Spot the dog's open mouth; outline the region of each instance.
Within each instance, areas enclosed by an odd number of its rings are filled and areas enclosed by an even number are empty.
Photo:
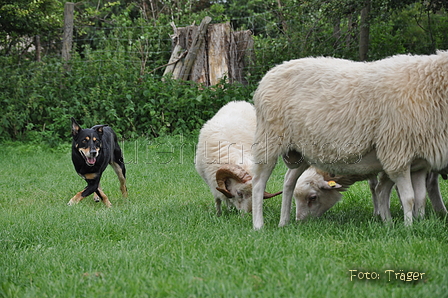
[[[94,165],[96,162],[96,158],[86,158],[86,161],[88,165]]]
[[[82,156],[83,156],[87,164],[87,165],[92,166],[96,163],[96,157],[87,157],[83,151],[80,151]]]

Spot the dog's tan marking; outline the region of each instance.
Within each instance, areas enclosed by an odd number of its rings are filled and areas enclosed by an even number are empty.
[[[96,141],[98,139],[95,137],[93,137],[93,141]]]
[[[109,202],[108,198],[102,190],[101,188],[98,188],[98,190],[102,198],[102,200],[106,207],[112,207],[112,205],[110,201]]]
[[[128,196],[126,184],[126,179],[123,174],[122,170],[119,164],[115,162],[114,161],[111,165],[113,168],[119,179],[120,183],[120,189],[122,193],[122,196],[126,198]]]
[[[88,136],[85,137],[86,140],[90,140],[90,137]]]
[[[82,151],[84,154],[85,155],[89,154],[90,149],[88,148],[79,148],[80,153]]]
[[[71,206],[78,203],[83,199],[82,195],[82,191],[80,192],[78,192],[68,203],[69,206]]]
[[[90,180],[96,179],[95,178],[99,175],[96,173],[88,173],[84,175],[84,178]]]

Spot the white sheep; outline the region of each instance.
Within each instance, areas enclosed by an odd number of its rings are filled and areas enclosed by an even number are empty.
[[[288,169],[284,180],[280,226],[286,225],[289,221],[292,197],[297,178],[312,164],[330,173],[341,175],[374,175],[383,170],[397,186],[401,197],[406,225],[411,224],[413,216],[419,216],[425,197],[425,178],[428,171],[442,169],[448,165],[448,88],[448,52],[438,51],[436,55],[422,56],[400,55],[373,62],[359,62],[330,58],[307,58],[289,61],[275,67],[264,76],[254,94],[257,122],[255,142],[264,146],[253,146],[254,169],[253,190],[253,223],[255,230],[263,227],[263,192],[279,155],[283,155]],[[410,168],[412,161],[419,164],[411,181]]]
[[[225,201],[227,205],[236,207],[236,209],[250,212],[252,208],[252,183],[251,168],[253,164],[251,157],[251,148],[256,126],[256,119],[254,106],[247,102],[240,101],[236,102],[230,102],[221,108],[210,120],[205,123],[200,132],[196,152],[195,166],[197,171],[209,187],[215,199],[216,207],[218,216],[222,214],[221,202]],[[267,198],[281,193],[270,194],[265,192],[264,197]]]
[[[310,216],[319,217],[340,200],[342,196],[341,192],[347,190],[354,182],[365,180],[365,176],[350,175],[344,176],[335,176],[311,166],[298,178],[294,192],[294,197],[296,204],[296,220],[303,220]],[[379,184],[376,177],[367,177],[372,195],[374,207],[374,215],[379,215],[384,220],[389,220],[390,216],[389,201],[378,202],[377,192],[384,192],[382,198],[388,198],[394,184],[384,172],[380,172],[379,179]],[[448,214],[441,196],[438,180],[438,173],[432,172],[428,174],[426,181],[426,188],[433,207],[436,212],[443,215]]]

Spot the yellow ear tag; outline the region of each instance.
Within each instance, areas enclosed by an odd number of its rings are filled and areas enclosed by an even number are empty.
[[[329,181],[327,182],[330,187],[335,187],[336,186],[336,182],[331,180],[332,181]]]

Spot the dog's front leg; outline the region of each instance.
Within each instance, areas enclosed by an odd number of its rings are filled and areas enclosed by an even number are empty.
[[[68,205],[72,205],[76,204],[83,199],[88,196],[94,193],[100,198],[107,207],[111,207],[111,204],[107,197],[104,193],[99,187],[100,176],[99,176],[94,179],[85,179],[88,184],[86,188],[82,191],[77,193],[68,203]]]
[[[95,191],[94,196],[94,201],[96,202],[100,202],[101,200],[101,198]],[[100,184],[98,186],[98,190],[102,190]]]
[[[78,203],[84,198],[82,195],[83,191],[82,191],[80,192],[79,192],[72,198],[70,200],[67,204],[67,205],[71,206]]]

